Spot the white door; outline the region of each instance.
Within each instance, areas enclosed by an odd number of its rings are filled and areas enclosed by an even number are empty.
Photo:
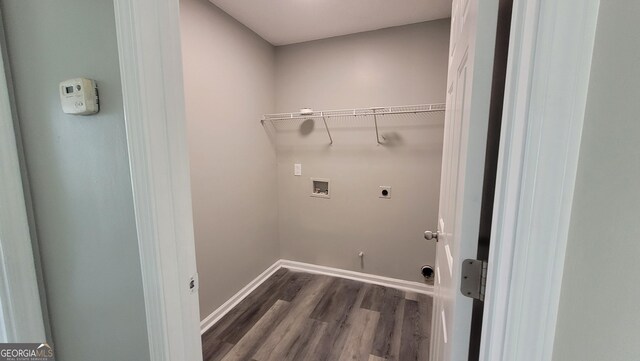
[[[453,0],[449,66],[448,73],[443,158],[440,194],[436,264],[435,297],[434,301],[430,361],[467,361],[468,353],[472,305],[472,300],[459,292],[461,263],[464,259],[475,258],[477,249],[489,108],[498,5],[498,0]]]

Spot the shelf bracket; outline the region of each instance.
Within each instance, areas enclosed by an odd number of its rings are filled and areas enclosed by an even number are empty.
[[[380,139],[378,127],[377,118],[376,109],[372,109],[373,111],[373,115],[375,128],[376,134],[376,140],[379,145],[381,145],[384,143],[380,141]],[[384,140],[384,137],[383,138]]]
[[[326,130],[330,141],[330,145],[334,144],[333,143],[333,140],[330,132],[326,121],[326,117],[323,115],[322,117],[325,127]]]

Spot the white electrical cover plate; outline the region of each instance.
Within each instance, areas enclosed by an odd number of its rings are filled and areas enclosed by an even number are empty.
[[[391,197],[391,186],[380,186],[379,189],[379,198],[390,199]]]
[[[60,83],[59,88],[61,103],[63,112],[68,114],[83,115],[88,115],[97,113],[99,110],[99,102],[96,82],[94,80],[83,78],[77,78],[64,81]]]
[[[295,165],[294,163],[294,175],[297,176],[301,176],[302,174],[302,168],[301,164],[296,163]]]

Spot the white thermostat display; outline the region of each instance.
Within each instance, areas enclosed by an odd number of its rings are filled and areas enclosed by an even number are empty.
[[[61,101],[63,112],[68,114],[85,115],[94,114],[99,111],[99,104],[97,86],[94,80],[83,78],[76,78],[61,82],[59,88]]]

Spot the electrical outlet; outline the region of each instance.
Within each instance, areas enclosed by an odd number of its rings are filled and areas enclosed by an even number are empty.
[[[379,198],[391,199],[391,186],[380,186],[379,189]]]

